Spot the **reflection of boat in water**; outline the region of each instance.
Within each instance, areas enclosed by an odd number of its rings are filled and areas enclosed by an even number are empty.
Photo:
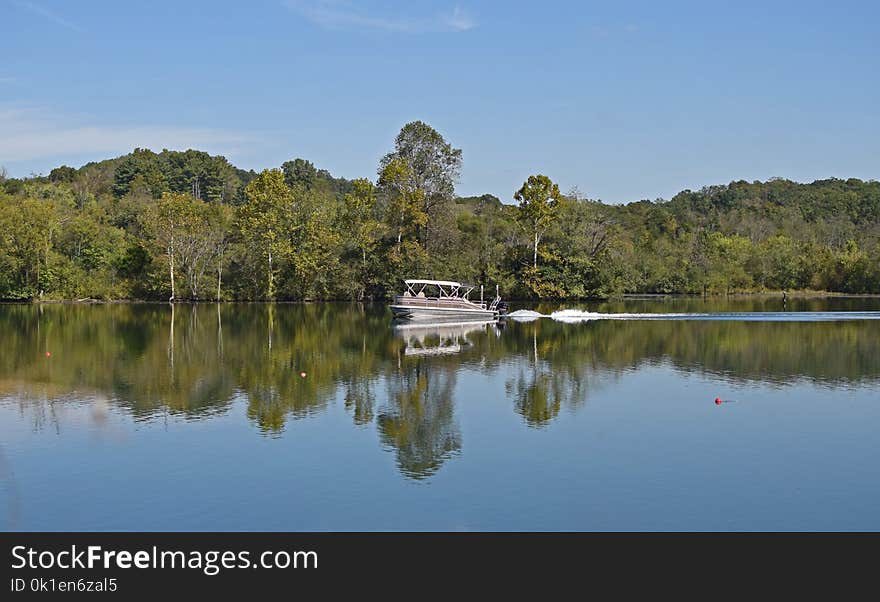
[[[466,320],[496,320],[506,312],[506,305],[497,293],[494,299],[489,304],[482,302],[482,287],[480,302],[471,301],[467,296],[477,287],[452,281],[426,280],[417,280],[409,279],[404,281],[406,288],[404,293],[395,297],[390,307],[396,319],[402,320],[449,321],[458,322]]]
[[[482,320],[480,321],[446,322],[436,322],[432,323],[422,322],[396,322],[393,326],[396,335],[404,339],[407,344],[403,355],[410,356],[425,356],[442,355],[458,353],[473,344],[466,337],[473,332],[486,332],[489,328],[496,331],[496,320]]]

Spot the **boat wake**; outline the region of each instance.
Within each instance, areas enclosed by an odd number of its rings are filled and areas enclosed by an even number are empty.
[[[566,323],[577,323],[598,320],[702,320],[725,321],[787,321],[791,322],[812,321],[871,320],[880,320],[880,311],[868,311],[858,312],[852,311],[798,312],[725,312],[703,313],[608,313],[592,312],[574,309],[565,309],[545,314],[530,310],[518,310],[507,314],[507,318],[521,322],[529,322],[544,318]]]
[[[542,314],[538,312],[530,310],[519,310],[506,314],[507,318],[523,322],[528,322],[536,320],[543,317],[551,317],[547,314]]]

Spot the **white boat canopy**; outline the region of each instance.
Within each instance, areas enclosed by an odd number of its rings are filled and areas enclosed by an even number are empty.
[[[412,279],[408,279],[403,282],[408,285],[432,285],[454,287],[460,287],[463,285],[461,283],[452,281],[428,280]]]
[[[407,279],[403,281],[408,289],[404,296],[419,296],[423,297],[425,288],[429,286],[436,286],[439,290],[440,298],[446,297],[467,299],[467,295],[476,287],[470,284],[465,284],[455,281],[432,280],[416,279]]]

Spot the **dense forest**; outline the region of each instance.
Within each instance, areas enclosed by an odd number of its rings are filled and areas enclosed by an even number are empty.
[[[392,150],[379,161],[376,179],[344,180],[299,157],[260,173],[238,169],[223,157],[195,150],[154,152],[146,149],[76,168],[61,166],[44,175],[12,179],[0,168],[0,298],[10,300],[43,299],[245,300],[384,299],[398,290],[404,277],[429,277],[499,285],[507,298],[565,299],[614,296],[626,293],[727,293],[773,290],[812,290],[851,293],[880,293],[880,181],[828,179],[805,184],[777,178],[764,182],[739,181],[680,193],[671,198],[612,205],[588,198],[575,189],[563,194],[547,175],[532,175],[503,202],[497,196],[459,197],[455,192],[463,155],[429,125],[416,121],[403,126]]]

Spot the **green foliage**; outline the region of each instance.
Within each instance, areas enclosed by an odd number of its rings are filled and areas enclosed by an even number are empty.
[[[356,296],[360,300],[366,296],[368,290],[376,284],[375,273],[372,260],[377,245],[383,233],[382,225],[376,217],[376,198],[374,185],[368,179],[357,179],[352,182],[352,189],[344,198],[344,208],[342,229],[349,233],[348,243],[351,249],[361,256],[355,279],[359,280],[360,286]]]
[[[379,186],[384,198],[384,212],[390,229],[396,234],[397,242],[399,247],[404,238],[419,241],[419,232],[428,224],[428,215],[424,209],[424,203],[425,191],[416,185],[411,166],[404,160],[397,157],[384,163],[379,174]]]
[[[408,215],[408,223],[416,228],[418,240],[427,251],[434,243],[433,228],[448,213],[450,204],[454,196],[454,185],[460,174],[463,151],[454,148],[431,126],[421,121],[414,121],[404,125],[395,140],[395,150],[381,158],[379,169],[379,186],[381,191],[389,197],[391,206],[399,205]]]
[[[352,188],[352,182],[343,178],[335,178],[326,170],[316,168],[313,163],[301,158],[297,158],[291,161],[284,162],[281,166],[287,185],[296,191],[307,192],[314,191],[319,194],[329,195],[340,201]]]
[[[285,183],[283,172],[278,169],[264,171],[248,185],[245,191],[247,202],[239,208],[237,219],[240,232],[246,246],[252,246],[251,254],[264,259],[266,281],[265,298],[274,300],[276,292],[275,283],[279,266],[289,260],[293,250],[290,237],[294,199],[291,190]]]
[[[66,165],[55,168],[50,171],[49,178],[50,182],[65,182],[70,183],[77,177],[77,170]]]
[[[211,298],[213,290],[207,276],[217,265],[225,246],[230,219],[229,210],[217,204],[210,204],[185,194],[173,193],[164,193],[162,199],[149,213],[149,225],[147,229],[151,234],[157,253],[163,255],[168,267],[168,282],[171,294],[170,299],[185,298],[192,300]],[[136,262],[138,258],[136,253],[132,258]]]
[[[52,271],[54,257],[53,250],[53,238],[59,228],[60,222],[58,212],[52,203],[41,199],[15,197],[10,199],[4,199],[0,207],[0,264],[5,266],[5,279],[7,288],[0,296],[10,298],[42,296],[44,290],[52,290],[56,274]]]
[[[287,185],[292,188],[299,188],[306,191],[311,189],[317,180],[317,170],[312,162],[299,158],[281,164],[281,168],[284,174],[284,180]]]
[[[117,160],[114,172],[113,194],[118,198],[131,193],[148,195],[158,199],[164,192],[187,193],[198,199],[215,202],[237,203],[246,180],[223,156],[212,156],[205,152],[196,150],[176,151],[165,150],[157,154],[147,149],[135,149],[132,153]]]
[[[163,170],[162,162],[159,156],[148,149],[135,149],[131,154],[122,158],[115,170],[113,192],[117,197],[121,197],[131,192],[150,195],[154,198],[160,198],[163,192],[169,191],[167,177]]]
[[[193,150],[153,152],[144,148],[114,159],[52,170],[48,177],[10,178],[0,169],[0,299],[181,299],[382,299],[397,292],[402,278],[417,276],[499,285],[507,298],[565,299],[615,296],[625,293],[725,294],[750,291],[810,289],[851,293],[880,293],[880,182],[832,179],[803,184],[777,178],[766,182],[738,182],[678,193],[673,199],[613,205],[587,199],[575,191],[564,195],[546,175],[531,176],[513,196],[519,205],[505,204],[493,195],[454,198],[454,184],[461,166],[461,153],[426,123],[412,122],[403,127],[392,150],[380,162],[377,182],[338,178],[300,158],[259,174],[234,167],[224,158]]]
[[[552,182],[546,175],[535,175],[530,177],[514,195],[514,199],[519,202],[517,220],[529,235],[532,242],[532,266],[523,270],[523,283],[533,296],[544,298],[548,297],[555,298],[566,296],[559,282],[560,278],[559,270],[546,269],[538,270],[539,245],[547,229],[554,221],[558,213],[562,200],[558,185]],[[546,256],[552,264],[557,258],[545,251],[541,256]]]

